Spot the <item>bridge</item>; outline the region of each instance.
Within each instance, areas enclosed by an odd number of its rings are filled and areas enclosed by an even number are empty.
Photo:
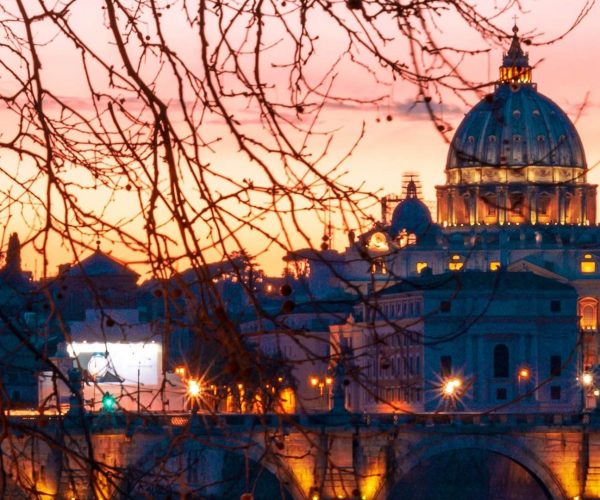
[[[600,498],[600,413],[546,414],[500,414],[478,415],[456,413],[407,415],[330,413],[309,415],[195,414],[94,414],[81,412],[64,416],[4,417],[3,424],[2,458],[5,474],[0,475],[3,498],[78,499],[101,498],[159,498],[270,499],[281,498],[318,500],[341,499],[433,498],[443,490],[445,498],[482,498],[492,490],[498,498],[530,498],[571,499]]]

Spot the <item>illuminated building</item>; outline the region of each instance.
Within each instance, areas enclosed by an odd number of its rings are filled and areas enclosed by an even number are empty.
[[[465,277],[461,293],[445,300],[466,326],[474,319],[477,292],[468,288],[476,272],[493,282],[497,275],[502,283],[530,281],[532,291],[539,288],[538,278],[553,281],[567,288],[559,290],[548,285],[557,295],[553,297],[539,293],[523,294],[517,303],[506,288],[504,298],[495,296],[492,288],[481,291],[483,300],[511,303],[501,311],[502,322],[488,322],[489,309],[482,312],[483,321],[440,343],[435,360],[428,359],[427,348],[421,355],[422,391],[442,376],[439,355],[446,348],[456,367],[473,380],[471,407],[494,406],[514,398],[525,379],[516,375],[521,363],[531,369],[528,383],[548,381],[534,396],[539,407],[563,407],[565,392],[563,382],[557,385],[551,398],[547,393],[557,372],[567,373],[556,365],[559,353],[544,352],[546,341],[562,348],[561,363],[568,364],[569,376],[595,368],[598,363],[597,323],[600,294],[600,230],[596,224],[596,185],[588,183],[584,149],[574,125],[558,105],[540,93],[515,26],[510,46],[503,58],[499,79],[491,92],[467,113],[453,136],[447,157],[445,185],[437,186],[437,217],[433,217],[429,208],[419,197],[419,178],[407,176],[402,195],[384,198],[384,218],[362,235],[349,234],[349,246],[342,252],[326,251],[312,257],[307,249],[290,254],[286,260],[308,259],[310,268],[320,268],[306,279],[315,298],[324,297],[333,290],[360,290],[370,307],[382,305],[378,302],[402,286],[441,276]],[[406,314],[400,323],[391,307],[383,313],[376,332],[388,332],[412,322],[411,329],[425,333],[435,322],[426,306],[417,313]],[[511,376],[493,377],[476,369],[477,363],[493,364],[493,342],[468,346],[470,331],[476,339],[480,334],[507,348]],[[379,403],[390,396],[403,408],[407,399],[394,392],[400,377],[387,376],[372,392],[373,400],[352,408],[383,408]],[[540,330],[539,325],[519,326],[531,311],[537,311],[540,322],[553,315],[564,315],[564,332],[561,337],[552,327]],[[369,321],[358,308],[352,323],[330,327],[335,342],[343,329],[355,331]],[[381,360],[371,362],[371,367],[362,366],[361,377],[372,378],[375,364],[381,369]],[[353,337],[363,347],[379,338],[370,332],[360,341]],[[509,386],[493,388],[495,378],[510,378]],[[415,392],[410,407],[417,409],[427,400],[422,393],[420,403]],[[410,304],[411,292],[404,290],[395,299]],[[391,200],[399,200],[389,221],[385,215]],[[384,360],[385,370],[398,370],[391,360]],[[418,343],[414,344],[411,356],[417,358]],[[536,351],[533,347],[532,336],[539,336]],[[575,289],[576,300],[569,296],[569,289]],[[555,340],[543,339],[549,331]],[[567,357],[576,344],[580,348]],[[446,325],[446,334],[455,327]],[[587,407],[596,403],[588,398]],[[487,322],[486,333],[481,326]]]
[[[85,381],[83,395],[89,410],[98,411],[102,408],[102,399],[104,394],[109,393],[115,397],[118,408],[131,411],[162,410],[184,410],[186,398],[185,389],[178,376],[163,373],[163,356],[162,335],[154,329],[151,323],[141,322],[137,310],[120,309],[122,310],[87,310],[85,320],[70,322],[70,341],[65,346],[71,365],[81,370]],[[41,378],[40,389],[42,398],[53,393],[53,384],[49,373]],[[63,392],[59,390],[59,397],[64,400],[69,391],[65,387]],[[169,377],[170,382],[163,388],[163,376]]]
[[[348,347],[354,355],[347,361],[362,374],[360,379],[352,380],[346,391],[346,407],[357,412],[428,411],[449,410],[478,411],[502,406],[511,401],[510,411],[568,411],[581,402],[581,394],[576,386],[578,329],[577,318],[573,313],[577,306],[577,295],[573,286],[527,272],[498,273],[477,271],[428,275],[387,287],[375,294],[357,309],[357,316],[353,321],[331,327],[332,343]],[[452,406],[445,405],[450,396]]]

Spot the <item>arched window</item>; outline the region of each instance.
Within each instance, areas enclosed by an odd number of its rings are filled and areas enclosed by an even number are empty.
[[[493,355],[494,359],[494,378],[507,378],[509,375],[509,350],[507,346],[503,344],[500,344],[495,346]]]
[[[597,327],[597,318],[598,302],[595,298],[591,297],[586,297],[579,300],[579,307],[580,325],[583,331],[596,331]]]

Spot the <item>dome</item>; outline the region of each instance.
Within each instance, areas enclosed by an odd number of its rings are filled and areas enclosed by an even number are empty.
[[[533,85],[503,84],[497,86],[495,92],[485,98],[468,113],[460,125],[452,141],[448,156],[446,169],[482,165],[518,167],[531,165],[573,167],[585,168],[586,164],[582,143],[574,126],[565,113],[552,101],[538,92]]]
[[[446,184],[436,187],[438,206],[438,223],[443,226],[478,225],[531,224],[586,225],[596,220],[596,186],[588,183],[585,154],[580,138],[572,122],[556,103],[538,92],[536,84],[532,83],[533,68],[529,65],[528,56],[521,48],[518,28],[515,24],[510,46],[499,69],[499,78],[493,93],[489,94],[464,117],[451,142],[446,165]]]
[[[514,26],[511,46],[503,58],[503,64],[500,68],[500,78],[493,94],[489,94],[467,114],[458,128],[452,140],[445,169],[479,166],[523,167],[527,166],[572,167],[585,169],[586,163],[582,144],[574,125],[556,103],[539,93],[536,85],[532,83],[532,69],[528,61],[528,55],[521,49],[517,25]]]
[[[431,213],[425,203],[418,199],[416,193],[416,187],[412,179],[408,186],[406,198],[399,203],[394,210],[389,231],[391,237],[395,238],[404,230],[409,234],[414,234],[418,237],[422,236],[428,230],[432,223]]]

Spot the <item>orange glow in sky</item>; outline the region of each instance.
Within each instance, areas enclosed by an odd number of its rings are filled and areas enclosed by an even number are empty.
[[[336,132],[329,151],[331,166],[340,160],[360,135],[364,125],[364,137],[339,170],[347,172],[341,180],[346,184],[378,195],[400,194],[403,172],[419,171],[425,199],[435,200],[434,186],[445,182],[444,167],[451,132],[444,138],[428,118],[415,87],[402,81],[377,86],[361,72],[350,66],[342,66],[334,88],[336,94],[366,99],[383,96],[378,104],[327,105],[317,120],[318,128]],[[600,6],[594,6],[583,21],[567,36],[550,44],[572,24],[585,1],[523,1],[523,12],[511,11],[502,14],[496,23],[509,33],[513,23],[513,14],[517,14],[520,33],[526,37],[533,35],[533,43],[527,47],[533,70],[533,79],[541,93],[555,101],[575,122],[585,148],[589,169],[588,182],[600,184],[600,144],[597,140],[600,134],[600,67],[597,63],[600,41],[597,35],[600,22]],[[435,35],[440,43],[465,49],[491,50],[464,60],[459,68],[470,78],[479,82],[491,82],[496,78],[503,52],[509,45],[508,39],[501,45],[493,42],[487,47],[475,33],[466,30],[457,20],[442,14],[438,22],[441,31]],[[55,92],[87,106],[82,72],[70,60],[77,55],[68,42],[54,37],[56,29],[41,25],[37,34],[50,43],[42,49],[44,78]],[[259,183],[264,176],[226,137],[205,155],[212,165],[221,165],[223,174],[234,179],[248,178]],[[484,86],[476,91],[468,90],[455,95],[450,92],[432,96],[433,103],[454,130],[464,115],[492,86]],[[102,11],[89,10],[80,1],[70,14],[80,25],[83,32],[93,33],[97,50],[109,53],[112,49],[104,44],[107,34],[102,24]],[[284,249],[258,243],[252,232],[241,232],[250,253],[259,253],[257,261],[269,274],[280,274]],[[90,185],[83,198],[90,207],[110,205],[106,211],[113,218],[135,215],[126,193],[111,201]],[[332,48],[321,55],[305,70],[312,74],[326,73],[334,54],[343,51],[343,40],[335,38],[335,31],[323,24],[321,32],[324,44]],[[165,25],[181,57],[193,62],[199,50],[179,33],[173,20],[166,15]],[[302,214],[303,229],[314,246],[319,246],[324,226],[314,215]],[[334,212],[331,223],[339,230],[334,234],[333,248],[342,251],[347,241],[341,216]],[[52,266],[74,260],[74,255],[55,241]],[[125,260],[140,260],[119,246],[104,241],[101,247]],[[19,214],[13,213],[9,219],[5,214],[3,224],[10,222],[24,241],[31,235],[31,229],[16,223]],[[34,271],[42,257],[27,247],[24,251],[24,267]],[[224,135],[224,127],[216,120],[202,129],[211,137]],[[264,217],[264,231],[275,235],[283,229],[270,217]],[[236,119],[250,123],[256,119],[253,109],[241,108]],[[293,231],[290,235],[292,246],[305,247],[309,243]],[[380,208],[373,202],[369,213],[378,218]],[[7,92],[10,84],[0,80],[0,91]],[[139,222],[131,222],[132,231],[141,231]],[[485,7],[493,16],[495,2]],[[13,157],[4,155],[2,161],[18,161]],[[312,117],[307,114],[299,119],[308,123]],[[134,266],[138,272],[145,272],[144,266]],[[89,235],[89,245],[93,247],[94,235]],[[0,116],[11,122],[1,109]],[[398,53],[398,61],[407,55]],[[323,23],[317,16],[313,23]],[[3,193],[11,188],[5,185]],[[207,237],[200,232],[199,238]]]

